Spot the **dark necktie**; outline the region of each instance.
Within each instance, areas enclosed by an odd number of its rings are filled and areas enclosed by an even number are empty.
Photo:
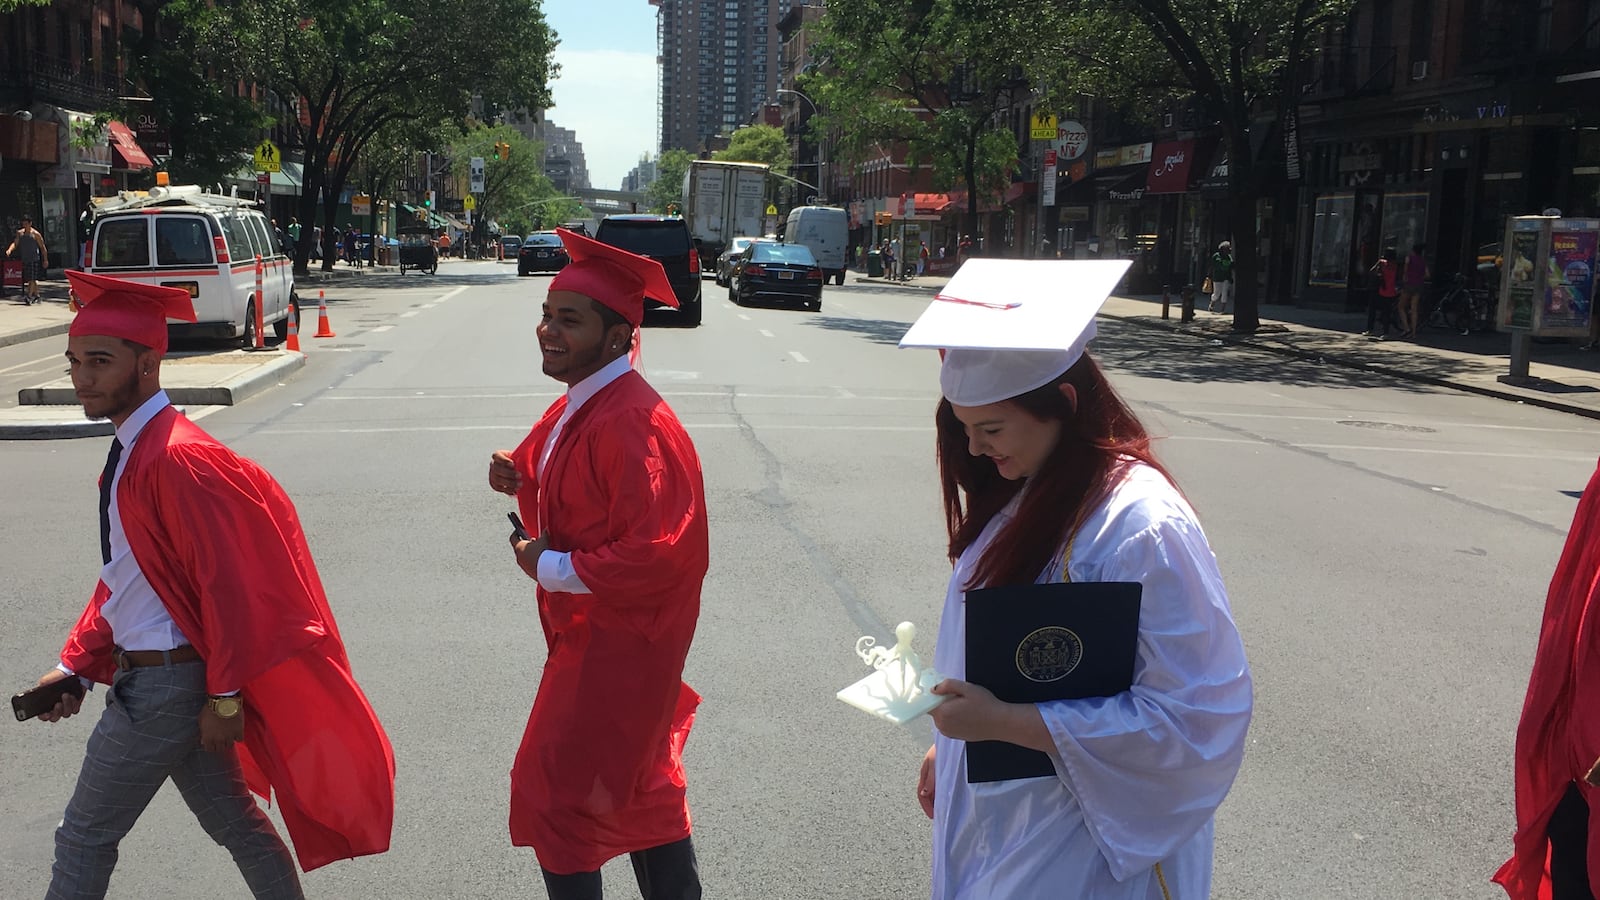
[[[120,440],[114,438],[108,454],[106,463],[101,476],[99,487],[100,496],[99,507],[100,538],[103,564],[108,564],[111,560],[110,508],[113,484],[123,448]]]

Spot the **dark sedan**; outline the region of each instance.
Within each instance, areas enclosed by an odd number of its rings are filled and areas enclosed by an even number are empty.
[[[536,272],[550,272],[559,271],[567,265],[570,259],[559,236],[554,232],[537,232],[527,236],[523,241],[517,254],[518,268],[518,276],[524,276]]]
[[[823,281],[822,269],[808,248],[803,245],[766,241],[757,241],[748,246],[735,262],[729,285],[729,298],[738,305],[757,300],[796,302],[812,310],[820,310]]]

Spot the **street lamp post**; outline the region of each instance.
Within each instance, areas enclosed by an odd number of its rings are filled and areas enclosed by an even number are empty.
[[[821,134],[818,140],[818,176],[820,200],[826,200],[827,186],[826,134]],[[817,114],[818,110],[814,102],[805,94],[797,90],[779,88],[775,92],[780,95],[791,94],[805,101],[810,108],[813,115]]]

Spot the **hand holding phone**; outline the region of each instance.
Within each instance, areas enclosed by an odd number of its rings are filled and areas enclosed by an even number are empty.
[[[517,513],[513,511],[507,514],[510,521],[514,529],[512,535],[514,540],[518,540],[529,541],[533,540],[526,530],[524,525]]]
[[[79,699],[85,695],[85,689],[81,680],[75,676],[65,676],[14,695],[12,699],[13,710],[18,721],[24,721],[50,712],[68,696]]]

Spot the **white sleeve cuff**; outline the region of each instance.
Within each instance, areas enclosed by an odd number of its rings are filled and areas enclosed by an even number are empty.
[[[537,566],[538,582],[546,591],[579,594],[590,594],[590,590],[577,574],[571,561],[570,553],[550,550],[546,550],[540,555]]]
[[[64,663],[58,662],[56,669],[70,676],[77,675],[74,671],[67,667]],[[93,682],[89,679],[80,677],[79,679],[87,691],[93,689]]]

